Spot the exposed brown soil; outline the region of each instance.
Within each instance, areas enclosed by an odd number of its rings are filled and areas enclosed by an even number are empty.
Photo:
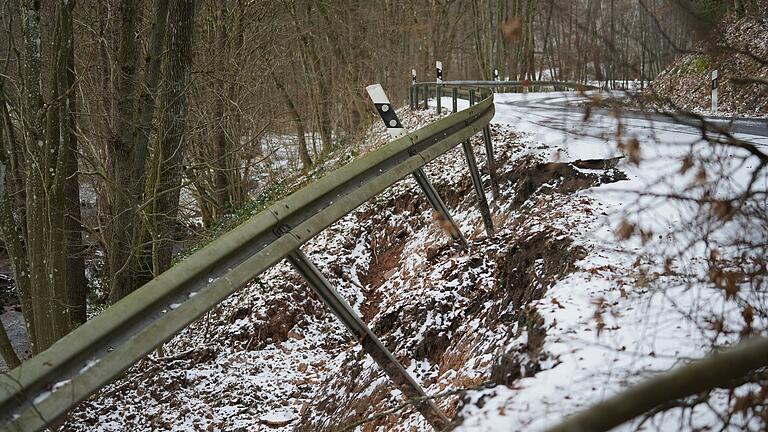
[[[527,344],[522,349],[500,354],[491,371],[491,381],[500,384],[510,385],[516,379],[532,375],[540,370],[541,351],[546,335],[543,320],[532,303],[542,298],[546,289],[574,270],[574,263],[586,256],[586,251],[581,247],[573,245],[570,238],[555,237],[553,232],[543,231],[519,244],[512,245],[507,253],[500,277],[500,288],[508,294],[501,296],[502,301],[498,303],[498,320],[514,320],[518,322],[518,335],[524,331],[528,333]]]
[[[464,301],[459,309],[452,301],[430,296],[421,297],[416,301],[399,301],[382,310],[382,295],[377,288],[401,265],[404,241],[388,227],[372,236],[371,245],[375,257],[363,282],[370,284],[367,303],[362,309],[367,321],[375,317],[371,328],[393,352],[408,352],[407,357],[400,358],[406,367],[413,361],[425,360],[438,368],[440,375],[460,370],[482,352],[493,356],[486,377],[456,377],[455,387],[472,387],[487,383],[510,384],[520,378],[533,375],[541,369],[546,329],[535,304],[549,288],[575,269],[575,263],[587,254],[583,248],[575,245],[567,233],[553,227],[530,234],[524,226],[529,215],[527,210],[504,215],[507,226],[513,228],[502,236],[487,240],[501,247],[497,249],[480,246],[484,252],[446,269],[440,280],[446,283],[461,281],[460,288],[443,291],[445,296],[450,292]],[[321,384],[328,387],[322,406],[315,407],[316,417],[301,418],[297,431],[334,430],[375,412],[381,412],[393,403],[388,380],[381,381],[381,371],[365,368],[365,355],[358,350],[354,357],[348,354],[343,375],[331,377]],[[499,179],[514,203],[513,209],[521,208],[526,201],[551,194],[565,195],[580,190],[625,179],[625,174],[616,168],[620,158],[554,163],[547,163],[534,157],[523,157]],[[480,321],[485,329],[503,326],[517,330],[507,335],[509,341],[519,339],[523,332],[527,333],[526,343],[504,351],[486,345],[481,333],[472,331],[465,323]],[[467,181],[450,190],[439,190],[448,206],[467,205],[471,184]],[[437,267],[457,254],[443,243],[426,249],[427,260]],[[483,280],[472,279],[473,269],[490,264],[498,271],[490,288]],[[374,430],[378,427],[388,428],[399,423],[399,414],[390,414],[366,423],[363,430]],[[537,205],[536,210],[542,218],[555,220],[562,216],[560,205]],[[426,205],[422,198],[414,195],[407,200],[390,203],[402,207]],[[449,416],[459,411],[462,402],[443,406]],[[441,325],[419,328],[436,317],[443,317]],[[438,381],[427,379],[422,384],[429,386]],[[423,330],[419,337],[413,336]]]
[[[362,280],[363,284],[368,287],[365,303],[361,309],[364,321],[369,321],[378,313],[382,297],[382,292],[378,289],[394,269],[400,265],[401,255],[405,243],[401,241],[381,251],[374,254],[374,258],[368,270],[368,272]],[[371,250],[376,252],[376,234],[372,232],[372,244]],[[401,235],[405,235],[405,230],[401,230]]]
[[[513,183],[515,192],[513,204],[513,208],[519,208],[535,193],[543,194],[558,193],[565,194],[592,187],[627,179],[626,175],[621,171],[615,168],[621,158],[580,160],[572,162],[541,162],[538,158],[532,156],[521,159],[505,179]],[[579,169],[601,170],[601,172],[584,172]]]

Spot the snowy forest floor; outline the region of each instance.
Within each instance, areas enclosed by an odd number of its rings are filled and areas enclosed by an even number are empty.
[[[525,95],[498,95],[492,128],[502,195],[490,200],[496,235],[486,237],[460,146],[425,168],[470,243],[468,252],[457,249],[434,221],[432,212],[411,178],[405,179],[333,225],[302,248],[430,394],[442,395],[437,402],[464,431],[539,430],[653,373],[707,353],[713,345],[737,341],[739,333],[712,329],[712,315],[725,317],[725,327],[741,328],[743,305],[689,276],[705,272],[702,252],[692,247],[675,262],[659,261],[657,251],[676,247],[691,209],[665,201],[647,201],[637,196],[637,191],[668,190],[690,183],[695,171],[672,182],[659,179],[677,170],[697,132],[666,124],[659,127],[638,120],[622,125],[623,134],[645,142],[640,165],[621,157],[616,141],[617,120],[603,116],[585,123],[579,114],[562,114],[557,118],[535,118],[511,103]],[[175,431],[430,430],[411,406],[358,423],[403,403],[401,395],[286,263],[280,263],[205,316],[71,413],[64,428],[75,431],[171,430]],[[674,430],[712,426],[719,420],[717,403],[688,410],[674,410],[640,425],[641,430]],[[434,114],[422,111],[402,116],[404,125],[412,130],[435,119]],[[364,153],[386,141],[383,128],[376,127],[359,150]],[[651,238],[617,240],[627,226],[645,227]],[[480,167],[485,168],[485,155],[479,135],[472,140]],[[767,323],[756,320],[751,327],[763,332]],[[745,174],[736,172],[734,183]]]

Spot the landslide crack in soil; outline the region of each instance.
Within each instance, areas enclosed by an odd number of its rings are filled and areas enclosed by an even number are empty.
[[[385,298],[391,305],[380,305],[384,294],[377,289],[401,265],[405,239],[399,238],[397,231],[385,227],[371,242],[374,258],[365,281],[370,287],[369,297],[363,311],[375,332],[388,346],[396,348],[405,367],[423,361],[438,368],[437,376],[422,378],[424,387],[439,383],[441,377],[451,376],[479,357],[490,354],[492,360],[486,366],[484,376],[448,378],[454,388],[469,388],[489,381],[512,386],[518,379],[536,374],[548,355],[542,350],[548,331],[536,305],[550,287],[576,269],[575,263],[588,255],[585,248],[575,244],[568,232],[551,226],[532,232],[528,223],[532,209],[515,210],[536,199],[535,210],[541,220],[554,220],[562,216],[562,203],[572,192],[626,179],[625,174],[615,168],[621,158],[586,160],[549,164],[532,155],[521,159],[500,178],[507,190],[504,199],[514,199],[506,233],[474,242],[474,250],[483,252],[475,255],[437,254],[426,261],[433,267],[453,261],[440,278],[444,285],[461,282],[457,288],[435,287],[439,295],[414,299],[407,296],[397,299]],[[391,385],[375,367],[366,366],[365,356],[358,351],[345,354],[344,373],[326,378],[318,394],[329,395],[314,409],[314,415],[301,419],[297,431],[332,430],[383,410],[398,402],[391,394]],[[472,322],[481,322],[483,327],[490,330],[502,326],[507,330],[502,340],[490,345],[482,339],[482,334],[466,325]],[[363,430],[392,429],[402,423],[404,412],[381,417],[366,424]],[[444,192],[446,201],[466,206],[470,183],[462,180],[454,189]],[[492,286],[487,286],[482,279],[474,276],[473,268],[495,268]],[[467,401],[455,398],[441,402],[447,414],[456,414]],[[397,206],[417,206],[410,196],[407,201],[396,200]],[[410,289],[418,289],[422,282],[417,274]],[[559,197],[541,201],[541,197],[550,195]],[[524,343],[518,343],[524,333],[528,334]],[[430,322],[434,324],[420,330],[421,326]],[[410,221],[420,220],[417,213]]]

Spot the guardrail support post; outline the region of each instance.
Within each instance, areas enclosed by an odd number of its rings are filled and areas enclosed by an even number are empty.
[[[429,89],[429,87],[428,85],[424,85],[423,88],[423,96],[424,102],[423,109],[426,110],[428,109]]]
[[[409,106],[410,110],[413,110],[414,108],[414,92],[416,88],[415,85],[412,84],[409,89]]]
[[[500,193],[496,168],[492,141],[491,139],[490,126],[485,126],[483,129],[483,137],[486,153],[488,170],[491,181],[491,185],[494,199],[499,199]]]
[[[441,99],[442,95],[442,86],[438,84],[437,86],[436,84],[436,113],[439,115],[441,113],[442,107],[442,103]]]
[[[468,243],[450,214],[448,209],[442,200],[434,187],[421,167],[412,173],[417,183],[425,194],[428,201],[433,209],[442,220],[438,220],[442,226],[451,236],[455,241],[459,242],[462,247],[468,249]]]
[[[360,343],[363,348],[395,384],[400,391],[409,399],[424,399],[415,405],[419,411],[436,431],[441,431],[446,429],[450,422],[446,415],[439,409],[432,399],[428,399],[424,390],[404,368],[378,338],[346,302],[317,268],[299,248],[287,255],[288,260],[297,272],[303,277],[325,305],[329,307],[332,311]]]
[[[454,112],[454,113],[458,111],[457,107],[458,93],[458,88],[453,86],[452,91],[452,112]]]
[[[472,106],[475,104],[475,91],[474,89],[470,89],[469,92],[469,105]]]
[[[484,224],[486,232],[489,237],[494,234],[494,229],[491,215],[486,197],[483,188],[482,181],[473,150],[469,140],[465,140],[462,144],[464,152],[468,165],[471,177],[478,201],[478,205]]]

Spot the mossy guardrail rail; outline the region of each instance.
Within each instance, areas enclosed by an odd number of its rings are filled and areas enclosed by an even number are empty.
[[[57,421],[64,414],[260,274],[284,258],[288,259],[320,297],[358,338],[369,353],[409,398],[423,397],[423,392],[365,325],[332,289],[322,291],[322,284],[330,285],[300,251],[300,246],[365,202],[408,175],[414,174],[423,190],[426,180],[420,168],[460,143],[464,143],[466,153],[469,138],[481,131],[485,132],[494,113],[493,94],[488,85],[454,84],[457,93],[478,98],[479,102],[405,135],[353,161],[279,201],[180,262],[18,367],[0,376],[0,431],[37,431]],[[416,404],[435,429],[441,429],[447,420],[430,400]],[[487,150],[491,150],[489,134],[484,133]]]

